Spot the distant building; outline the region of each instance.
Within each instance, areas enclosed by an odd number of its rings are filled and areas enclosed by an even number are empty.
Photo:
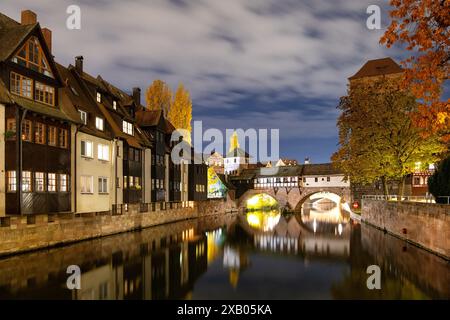
[[[238,133],[234,132],[231,138],[231,147],[224,160],[224,173],[230,175],[238,175],[244,169],[249,169],[250,160],[251,158],[249,154],[239,147],[239,143],[237,141],[237,134]]]
[[[214,152],[207,158],[206,162],[208,166],[208,167],[213,168],[216,173],[223,174],[224,172],[224,160],[223,156],[219,153],[218,152]]]

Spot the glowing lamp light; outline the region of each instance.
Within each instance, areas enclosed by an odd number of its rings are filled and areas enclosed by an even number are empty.
[[[358,209],[359,207],[359,203],[358,202],[354,202],[352,206],[353,206],[354,209]]]

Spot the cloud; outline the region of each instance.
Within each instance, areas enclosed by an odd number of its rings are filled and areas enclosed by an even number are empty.
[[[233,125],[237,120],[251,126],[259,124],[282,128],[288,138],[305,134],[313,137],[336,136],[336,105],[340,96],[345,95],[347,78],[356,72],[366,60],[383,57],[397,52],[384,50],[377,42],[383,31],[371,31],[366,28],[366,8],[371,4],[379,4],[386,15],[387,0],[305,0],[229,0],[225,1],[205,0],[137,0],[133,1],[41,0],[16,0],[2,3],[2,12],[18,20],[21,9],[33,9],[37,14],[41,24],[53,30],[53,50],[57,60],[66,65],[72,62],[75,55],[85,56],[85,69],[93,75],[100,74],[116,85],[126,90],[135,86],[146,87],[156,78],[164,79],[174,88],[182,81],[190,91],[194,102],[194,116],[213,126],[217,123]],[[82,30],[68,31],[65,26],[67,5],[79,4],[82,14]],[[310,120],[306,111],[316,115]]]

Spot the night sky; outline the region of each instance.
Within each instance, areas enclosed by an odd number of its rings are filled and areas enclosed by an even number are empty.
[[[73,63],[74,56],[84,55],[85,70],[94,75],[98,74],[127,92],[137,85],[144,90],[153,80],[159,78],[169,83],[175,89],[180,81],[190,90],[193,100],[194,120],[202,120],[204,128],[212,127],[221,129],[280,128],[280,155],[301,161],[308,156],[313,163],[328,162],[331,155],[337,148],[336,107],[340,97],[346,93],[347,78],[354,74],[367,60],[390,56],[399,61],[404,53],[398,49],[386,49],[377,43],[388,23],[388,2],[377,0],[246,0],[217,1],[213,0],[137,0],[133,1],[113,0],[71,0],[67,1],[33,0],[2,0],[0,11],[20,21],[20,11],[27,8],[36,11],[41,27],[49,27],[53,32],[53,53],[57,61],[65,65]],[[378,4],[382,10],[382,30],[370,30],[366,28],[367,6]],[[67,30],[66,25],[66,9],[71,3],[81,6],[81,30]]]

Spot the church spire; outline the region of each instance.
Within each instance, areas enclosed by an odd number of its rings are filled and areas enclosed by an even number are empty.
[[[234,131],[230,139],[230,147],[229,152],[231,152],[240,147],[237,133],[238,132]]]

